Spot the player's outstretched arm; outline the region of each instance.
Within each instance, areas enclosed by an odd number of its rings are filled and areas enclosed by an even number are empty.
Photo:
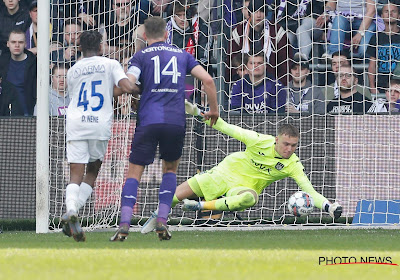
[[[296,182],[303,192],[307,192],[313,199],[316,207],[323,210],[328,213],[332,218],[337,219],[341,217],[342,211],[342,207],[338,202],[332,203],[326,198],[315,190],[312,185],[308,178],[304,173],[304,169],[301,163],[299,161],[298,167],[294,169],[291,176]]]
[[[196,78],[202,81],[208,99],[210,110],[204,114],[205,119],[210,119],[210,126],[212,126],[216,123],[219,116],[217,98],[217,94],[215,84],[213,79],[203,67],[199,65],[197,65],[192,69],[191,74]]]
[[[238,126],[226,123],[220,116],[213,127],[213,128],[242,142],[248,145],[253,142],[253,143],[259,141],[260,134],[256,132],[238,127]],[[191,103],[185,100],[185,109],[186,113],[191,115],[198,116],[203,116],[207,113],[200,112],[202,111],[196,105]],[[205,120],[205,124],[210,125],[211,119]]]

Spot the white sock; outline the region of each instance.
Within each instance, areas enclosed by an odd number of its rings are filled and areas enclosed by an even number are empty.
[[[76,202],[78,201],[79,191],[80,187],[76,184],[68,184],[66,188],[66,201],[65,201],[67,209],[67,212],[71,210],[76,211],[76,213],[78,209],[77,208]]]
[[[77,210],[81,209],[86,203],[91,194],[93,189],[92,188],[90,185],[84,182],[82,182],[80,186],[79,195],[77,201]]]

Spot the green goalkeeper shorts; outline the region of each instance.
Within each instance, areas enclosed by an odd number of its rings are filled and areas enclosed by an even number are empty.
[[[237,195],[247,190],[252,190],[255,194],[255,191],[249,188],[245,187],[232,185],[232,183],[229,184],[224,178],[215,174],[211,174],[207,170],[206,172],[198,174],[189,179],[188,183],[193,192],[199,197],[204,197],[205,201],[210,201],[218,198],[224,195],[229,196]]]
[[[199,174],[197,174],[188,180],[188,184],[195,194],[199,197],[203,197],[207,201],[213,200],[227,193],[229,187],[226,181],[222,177],[215,174],[211,174],[210,170]]]

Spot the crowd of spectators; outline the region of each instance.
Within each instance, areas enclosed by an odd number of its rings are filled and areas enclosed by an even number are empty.
[[[209,73],[222,79],[225,85],[221,89],[224,111],[241,114],[330,114],[398,112],[400,88],[400,29],[398,23],[400,14],[397,0],[234,0],[90,0],[51,0],[50,45],[50,58],[51,71],[49,99],[49,115],[64,115],[69,102],[65,80],[66,72],[81,56],[79,49],[79,36],[83,30],[92,29],[99,30],[103,37],[103,55],[116,59],[125,66],[134,53],[146,47],[142,24],[148,16],[163,16],[167,23],[167,42],[185,50],[194,56]],[[36,0],[3,0],[0,4],[0,116],[31,116],[35,114],[37,65],[37,24],[38,10]],[[186,98],[205,101],[201,94],[201,84],[189,77],[186,82]],[[121,98],[115,103],[128,102],[129,98]],[[125,104],[124,114],[130,112]]]

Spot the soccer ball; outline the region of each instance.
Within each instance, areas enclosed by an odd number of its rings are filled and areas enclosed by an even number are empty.
[[[310,214],[313,210],[314,206],[314,202],[312,198],[308,193],[300,191],[298,191],[291,196],[288,201],[288,208],[290,213],[297,217],[305,216]]]

